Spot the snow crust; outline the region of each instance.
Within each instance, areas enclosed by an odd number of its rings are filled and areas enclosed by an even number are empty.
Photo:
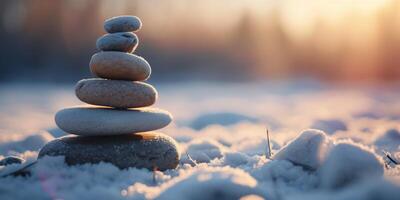
[[[384,172],[384,167],[383,160],[375,154],[373,150],[363,145],[354,143],[350,141],[345,142],[341,142],[335,145],[329,153],[327,157],[321,167],[320,170],[321,187],[332,189],[342,188],[342,187],[362,181],[362,179],[369,179],[382,176]]]
[[[332,145],[332,142],[328,136],[322,131],[314,129],[304,130],[300,135],[291,141],[285,146],[281,148],[273,158],[273,159],[278,160],[287,160],[297,165],[313,170],[317,169],[320,165],[322,161],[326,156]]]
[[[0,167],[0,199],[184,199],[306,199],[310,200],[329,199],[349,200],[354,199],[397,199],[400,195],[400,167],[392,164],[390,168],[385,168],[382,150],[388,151],[396,159],[400,159],[400,152],[398,136],[400,118],[399,87],[383,90],[359,88],[351,89],[323,87],[310,87],[300,84],[262,84],[246,85],[232,84],[194,83],[192,84],[154,85],[159,91],[160,99],[156,106],[164,108],[174,114],[174,123],[160,131],[171,136],[177,140],[182,152],[180,164],[177,169],[162,172],[131,168],[123,171],[108,163],[67,166],[62,157],[45,157],[30,168],[31,176],[3,176],[35,161],[39,149],[46,143],[54,138],[66,134],[56,128],[53,120],[55,112],[62,108],[81,104],[73,95],[73,87],[13,85],[0,86],[0,159],[10,155],[19,156],[26,160],[22,165],[14,164]],[[238,113],[258,120],[239,120],[227,125],[214,120],[200,129],[195,129],[189,125],[199,116],[207,115],[207,113]],[[319,130],[310,130],[312,123],[322,119],[338,119],[346,126],[346,130],[327,124],[335,134],[328,134]],[[269,160],[265,154],[267,150],[266,129],[270,132],[273,158]]]

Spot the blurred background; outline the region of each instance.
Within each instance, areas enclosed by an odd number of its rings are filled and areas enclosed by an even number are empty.
[[[328,133],[338,130],[338,137],[351,138],[356,141],[365,140],[369,144],[388,132],[389,143],[399,149],[400,127],[400,0],[0,0],[0,155],[3,149],[16,146],[13,142],[44,131],[58,137],[65,133],[56,127],[54,116],[57,111],[70,106],[87,105],[74,95],[74,86],[78,80],[91,77],[88,61],[96,51],[96,39],[104,34],[103,23],[105,19],[119,15],[137,15],[143,20],[143,28],[137,33],[140,41],[136,54],[144,57],[152,65],[152,75],[148,81],[158,90],[159,98],[154,106],[167,110],[174,115],[174,123],[163,131],[172,136],[193,135],[230,138],[240,141],[257,141],[261,150],[265,147],[265,127],[269,127],[272,133],[282,142],[310,127],[322,129]],[[238,136],[234,132],[250,138],[248,140]],[[394,137],[391,130],[397,131]]]
[[[96,39],[104,33],[103,22],[106,18],[118,15],[137,15],[143,20],[143,27],[138,33],[140,43],[136,53],[147,59],[154,69],[151,81],[177,81],[198,80],[225,81],[302,80],[307,79],[332,82],[351,82],[384,83],[396,81],[400,76],[400,1],[396,0],[278,0],[171,0],[167,1],[155,0],[0,0],[0,82],[37,82],[72,83],[84,77],[90,76],[88,65],[91,55],[97,51],[95,47]]]

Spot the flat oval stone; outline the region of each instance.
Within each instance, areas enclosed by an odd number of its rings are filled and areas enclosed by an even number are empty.
[[[130,16],[124,15],[126,16],[118,16],[107,19],[104,23],[104,27],[105,31],[109,33],[124,32],[132,32],[137,31],[141,28],[142,24],[141,20],[138,17],[134,16]]]
[[[154,104],[156,100],[158,95],[156,89],[149,84],[142,82],[138,82],[118,80],[111,80],[95,78],[93,79],[84,79],[78,82],[75,88],[75,92],[77,97],[82,101],[86,103],[96,105],[103,106],[107,106],[119,108],[136,108],[141,107],[150,106]]]
[[[74,107],[61,110],[56,113],[55,120],[58,127],[68,133],[85,136],[93,136],[116,135],[128,134],[140,132],[145,132],[160,129],[168,125],[172,121],[172,117],[170,113],[161,109],[149,108],[126,109],[126,110],[115,109],[103,107]]]
[[[103,52],[100,52],[93,55],[90,61],[90,68],[93,74],[99,77],[109,79],[123,80],[140,81],[146,80],[151,74],[151,69],[149,64],[146,60],[139,56],[127,53],[112,51],[107,51]]]
[[[123,33],[118,33],[106,34],[102,36],[98,39],[96,43],[97,49],[101,50],[102,51],[116,51],[132,53],[136,48],[138,44],[138,38],[135,33],[127,32],[121,32]]]
[[[142,168],[162,170],[173,169],[178,165],[180,157],[178,146],[174,139],[162,133],[150,132],[145,133],[132,134],[115,137],[116,136],[97,136],[93,137],[75,136],[67,136],[53,140],[44,146],[40,151],[38,157],[41,158],[44,156],[65,156],[65,160],[67,164],[72,165],[90,163],[94,164],[102,162],[111,163],[122,169],[131,167]]]

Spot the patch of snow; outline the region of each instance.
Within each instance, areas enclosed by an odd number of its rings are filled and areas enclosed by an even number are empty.
[[[268,143],[266,137],[262,138],[261,138],[257,140],[253,140],[247,139],[239,141],[233,145],[232,144],[232,149],[234,149],[237,151],[239,151],[251,156],[256,155],[265,155],[268,150]],[[274,140],[270,139],[270,143],[272,151],[273,152],[280,149],[282,147]]]
[[[373,151],[373,150],[363,145],[354,143],[350,141],[343,141],[335,145],[329,153],[326,159],[321,166],[320,171],[321,187],[325,188],[332,189],[342,188],[355,183],[362,181],[364,179],[378,176],[379,177],[383,175],[384,171],[384,166],[383,162]]]
[[[379,156],[380,150],[392,147],[391,154],[395,159],[400,160],[400,148],[396,139],[390,139],[394,134],[382,134],[393,128],[399,129],[399,122],[396,116],[400,116],[400,108],[398,87],[390,90],[377,92],[356,88],[321,88],[305,89],[297,84],[264,84],[260,83],[247,85],[237,84],[164,84],[154,83],[161,97],[156,106],[164,108],[174,114],[174,123],[160,131],[171,136],[177,140],[182,151],[181,161],[177,169],[160,172],[133,168],[121,170],[108,163],[90,164],[71,166],[65,165],[63,157],[47,157],[29,168],[32,176],[22,177],[9,176],[0,178],[0,199],[143,199],[166,198],[177,199],[194,196],[214,198],[218,193],[225,197],[276,199],[337,199],[341,200],[362,199],[398,199],[400,188],[400,165],[385,169],[383,175],[365,175],[336,190],[328,186],[322,186],[322,182],[335,182],[335,177],[343,176],[339,172],[349,173],[355,171],[375,173],[380,170],[357,168],[352,163],[368,162]],[[10,155],[22,157],[26,161],[20,165],[16,164],[0,167],[0,174],[6,174],[35,161],[38,149],[48,141],[65,133],[54,127],[54,113],[59,109],[80,104],[73,92],[73,85],[66,87],[53,86],[49,87],[33,87],[26,85],[15,87],[0,85],[0,158]],[[205,113],[232,113],[256,119],[258,121],[239,121],[226,126],[213,122],[200,130],[187,126],[192,120]],[[317,119],[340,119],[346,126],[348,130],[340,130],[329,136],[315,130],[308,134],[299,135],[300,131],[308,127]],[[328,160],[348,160],[340,156],[328,158],[332,147],[344,143],[349,144],[356,149],[345,153],[358,158],[329,165]],[[270,130],[272,151],[276,156],[283,153],[285,159],[268,160],[265,155],[267,147],[266,128]],[[322,174],[332,174],[337,175],[324,178],[329,180],[322,180]],[[356,117],[357,113],[365,113],[364,117]],[[187,152],[196,163],[192,163],[187,156]],[[345,139],[352,139],[356,142],[346,142]],[[46,129],[50,134],[38,131]],[[383,166],[379,160],[379,169]],[[313,165],[316,170],[309,170]],[[371,149],[375,149],[378,154],[374,153]]]
[[[244,196],[252,194],[261,195],[263,194],[261,189],[257,187],[257,181],[247,173],[241,170],[227,167],[222,168],[214,168],[196,169],[192,172],[191,172],[186,176],[175,178],[179,180],[173,180],[175,183],[162,192],[156,199],[170,200],[183,199],[199,200],[206,199],[210,200],[239,199]]]
[[[233,167],[237,167],[241,165],[245,165],[247,164],[249,160],[249,156],[247,154],[239,152],[226,152],[223,158],[224,165],[230,166]]]
[[[267,188],[276,191],[269,191],[272,193],[279,192],[288,193],[297,193],[301,191],[307,191],[317,187],[318,185],[318,177],[314,172],[307,170],[300,166],[295,165],[289,161],[285,160],[274,160],[265,163],[258,167],[254,168],[251,174],[260,182],[267,183]]]
[[[222,157],[224,152],[225,152],[225,147],[216,141],[215,140],[207,139],[195,139],[188,143],[187,146],[186,152],[196,161],[200,163],[207,163],[216,158],[220,158]]]
[[[0,143],[0,154],[5,155],[12,155],[16,153],[22,153],[26,151],[37,151],[47,143],[55,138],[52,135],[45,131],[41,131],[41,132],[31,135],[25,138],[19,140]]]
[[[399,149],[400,147],[400,132],[396,129],[392,128],[392,129],[387,130],[384,134],[375,141],[375,145],[381,149],[389,151],[395,151]]]
[[[209,113],[201,115],[196,118],[191,122],[190,127],[196,130],[199,130],[204,128],[210,125],[214,125],[216,124],[225,126],[230,125],[236,124],[240,122],[248,122],[257,123],[259,120],[256,118],[236,113],[223,112],[221,113]]]
[[[318,168],[332,145],[331,139],[323,132],[319,130],[309,129],[304,131],[297,137],[280,149],[273,157],[273,159],[278,160],[287,160],[293,163],[293,164],[302,166],[314,170]]]
[[[322,200],[320,199],[329,200],[392,200],[397,199],[400,195],[400,185],[391,182],[380,178],[372,178],[358,184],[350,186],[341,190],[328,190],[330,191],[321,190],[310,193],[305,193],[293,195],[290,195],[286,198],[289,200]]]

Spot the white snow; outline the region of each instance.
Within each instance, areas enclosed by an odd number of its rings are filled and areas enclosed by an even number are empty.
[[[322,161],[326,156],[332,145],[332,142],[325,133],[319,130],[310,129],[304,131],[300,133],[300,135],[279,150],[276,155],[273,156],[273,159],[278,160],[287,160],[291,162],[296,165],[300,165],[300,166],[314,170],[318,168]]]
[[[159,199],[172,200],[179,199],[191,199],[195,200],[210,199],[238,199],[243,196],[251,194],[262,194],[262,189],[257,187],[257,181],[247,173],[239,169],[235,169],[227,167],[222,168],[202,168],[191,170],[184,173],[189,173],[187,176],[183,175],[175,180],[171,180],[173,183],[156,198]]]
[[[11,155],[19,153],[22,153],[26,151],[38,151],[41,147],[54,138],[51,134],[45,131],[39,131],[41,132],[31,135],[27,136],[27,137],[20,140],[0,142],[0,154],[3,155]]]
[[[104,163],[93,165],[67,166],[61,157],[45,158],[30,168],[31,175],[26,177],[0,177],[0,199],[178,199],[226,199],[230,198],[265,199],[329,199],[349,200],[354,199],[397,199],[400,195],[400,166],[383,168],[381,150],[388,150],[394,158],[400,160],[400,145],[394,130],[400,130],[400,107],[398,87],[384,89],[362,88],[309,87],[311,83],[260,83],[254,84],[192,83],[164,85],[155,83],[154,86],[158,89],[160,98],[155,106],[164,108],[174,114],[174,123],[160,131],[176,138],[182,151],[181,161],[177,169],[154,173],[147,170],[133,168],[121,170],[110,164]],[[0,159],[8,155],[21,156],[27,161],[21,165],[0,166],[0,176],[11,172],[35,161],[38,149],[48,141],[64,134],[54,124],[54,114],[58,109],[83,104],[74,97],[73,86],[0,85]],[[238,119],[228,125],[220,124],[220,119],[208,121],[206,126],[198,130],[190,127],[191,122],[199,116],[216,113],[234,113],[256,119],[255,121]],[[320,119],[329,120],[340,120],[347,128],[338,130],[338,126],[327,123],[327,129],[336,130],[331,136],[315,130],[301,132]],[[272,152],[277,159],[270,160],[264,155],[267,150],[266,127],[271,135]],[[187,157],[186,152],[196,162],[194,163]],[[344,176],[352,179],[341,182]]]
[[[191,141],[186,145],[188,146],[186,152],[196,161],[201,163],[205,163],[209,162],[214,159],[222,157],[224,152],[225,147],[217,142],[217,141],[209,139],[195,139]]]
[[[377,138],[377,140],[373,143],[378,147],[391,152],[395,152],[399,150],[400,148],[400,133],[397,129],[393,128],[392,129],[388,129],[381,137]]]
[[[198,116],[197,118],[193,119],[190,125],[193,129],[199,130],[204,128],[210,125],[217,124],[221,125],[226,126],[239,123],[244,121],[245,122],[258,122],[259,120],[255,118],[235,113],[221,112],[223,113],[210,113]]]
[[[380,179],[370,179],[372,180],[367,180],[356,185],[350,186],[341,190],[326,191],[322,190],[310,193],[306,193],[294,195],[289,195],[287,199],[290,200],[322,200],[320,199],[329,200],[394,200],[399,198],[400,192],[398,183],[394,183],[386,180]]]
[[[344,141],[346,142],[341,142],[335,145],[329,153],[326,159],[321,166],[320,171],[321,187],[325,188],[334,189],[345,187],[349,185],[362,181],[362,179],[369,179],[379,177],[379,178],[383,175],[384,169],[384,165],[382,159],[378,157],[373,151],[373,150],[360,144],[356,144],[350,141]]]

